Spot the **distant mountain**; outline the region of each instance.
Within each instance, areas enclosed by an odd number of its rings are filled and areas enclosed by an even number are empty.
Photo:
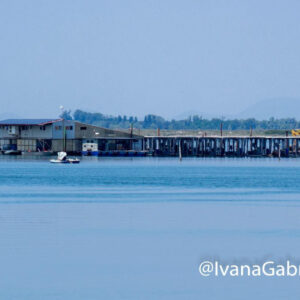
[[[272,117],[277,118],[295,118],[300,121],[300,98],[272,98],[274,99],[269,99],[261,101],[255,104],[250,106],[235,117],[241,119],[250,118],[254,118],[258,120],[267,120]]]

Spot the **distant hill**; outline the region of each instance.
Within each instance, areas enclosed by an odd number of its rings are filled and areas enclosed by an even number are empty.
[[[274,99],[269,99],[261,101],[255,104],[250,106],[245,110],[236,116],[236,118],[241,119],[250,118],[254,118],[258,120],[267,120],[273,117],[277,119],[284,118],[295,118],[300,121],[300,98],[272,98]]]

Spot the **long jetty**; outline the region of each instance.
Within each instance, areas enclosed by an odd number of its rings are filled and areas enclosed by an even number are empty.
[[[155,156],[176,156],[180,157],[184,156],[221,157],[243,157],[252,156],[295,157],[300,156],[299,148],[300,141],[300,137],[294,136],[144,136],[144,150]]]

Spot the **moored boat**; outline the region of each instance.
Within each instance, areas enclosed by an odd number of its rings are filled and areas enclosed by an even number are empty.
[[[57,158],[58,159],[51,159],[50,162],[53,163],[70,164],[76,164],[80,163],[80,160],[76,158],[75,159],[69,158],[67,158],[67,153],[65,152],[59,152]]]
[[[2,151],[4,155],[20,155],[23,153],[21,151],[17,150],[5,150],[7,151]]]

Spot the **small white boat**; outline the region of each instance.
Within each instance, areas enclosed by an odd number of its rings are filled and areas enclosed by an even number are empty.
[[[67,153],[65,152],[59,152],[57,158],[58,159],[51,159],[50,161],[51,163],[55,163],[72,164],[76,164],[80,163],[80,160],[76,158],[75,159],[67,158]]]

